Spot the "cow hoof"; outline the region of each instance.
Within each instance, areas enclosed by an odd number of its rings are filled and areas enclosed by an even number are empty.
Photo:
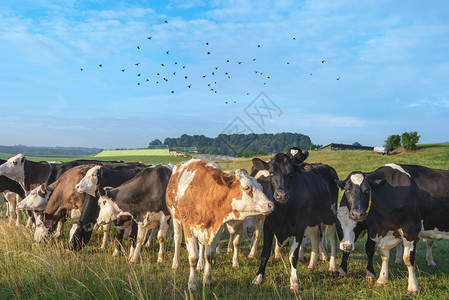
[[[172,265],[172,269],[177,270],[179,268],[179,264],[177,263],[173,263]]]
[[[275,255],[275,259],[278,260],[282,259],[281,258],[281,255]]]
[[[227,254],[229,254],[233,252],[233,250],[231,249],[227,249]]]
[[[250,254],[248,257],[248,259],[255,259],[255,255]]]
[[[347,273],[347,272],[342,269],[343,268],[339,268],[338,273],[340,277],[345,277]]]
[[[296,292],[299,291],[299,287],[298,283],[294,283],[296,284],[291,284],[290,289],[292,292]]]
[[[316,264],[309,264],[308,267],[308,269],[314,270],[316,268]]]
[[[202,272],[203,271],[203,267],[201,266],[197,266],[196,271],[198,272]]]
[[[375,275],[373,273],[367,270],[365,278],[367,281],[372,283],[373,281],[374,283]]]
[[[158,263],[162,263],[163,261],[163,255],[162,254],[158,254],[157,264]]]
[[[377,282],[376,280],[376,284],[377,286],[381,286],[385,285],[388,281],[389,280],[382,281],[378,280]]]
[[[115,249],[112,255],[114,257],[115,257],[119,256],[120,252],[121,251],[119,251],[116,249]]]
[[[263,279],[261,274],[260,274],[258,275],[257,275],[255,279],[252,281],[251,286],[258,286],[262,283]]]
[[[335,277],[337,276],[338,272],[334,270],[330,270],[328,271],[330,276]]]
[[[237,264],[233,264],[233,268],[239,268],[240,266],[238,263]]]
[[[431,267],[437,268],[437,266],[435,262],[431,262],[433,263],[428,263],[428,266]]]
[[[411,294],[415,296],[418,294],[418,290],[407,290],[407,294]]]
[[[197,285],[195,284],[188,284],[188,290],[191,292],[196,292],[197,290]]]

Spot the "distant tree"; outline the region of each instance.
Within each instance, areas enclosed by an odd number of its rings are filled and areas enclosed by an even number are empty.
[[[411,133],[404,132],[402,135],[402,145],[406,151],[415,151],[416,149],[416,144],[418,143],[420,136],[416,131],[414,132],[409,132]]]
[[[361,147],[362,146],[359,142],[355,142],[351,145],[354,146]]]
[[[399,135],[390,135],[385,142],[384,146],[386,147],[391,151],[397,148],[401,145],[401,136]]]
[[[257,153],[258,156],[267,155],[267,153],[265,151],[261,150],[260,149]]]
[[[149,143],[149,146],[153,146],[162,145],[162,142],[158,139],[156,139],[152,141]]]
[[[323,146],[321,145],[309,144],[311,145],[307,147],[306,150],[318,150]]]

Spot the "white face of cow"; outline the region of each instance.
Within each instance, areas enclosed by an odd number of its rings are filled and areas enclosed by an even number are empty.
[[[343,206],[338,209],[337,213],[337,217],[341,225],[343,233],[343,238],[341,241],[339,246],[342,251],[349,252],[355,250],[355,236],[354,229],[357,225],[357,221],[352,220],[349,215],[350,215],[348,208],[345,206]]]
[[[45,187],[45,185],[40,185],[40,186],[31,191],[31,193],[18,204],[17,209],[22,210],[24,209],[27,210],[43,211],[46,207],[50,196],[52,191]]]
[[[125,215],[122,210],[118,207],[116,203],[106,196],[100,196],[98,203],[100,207],[100,210],[99,215],[97,219],[97,224],[101,226],[102,225],[110,223],[117,219],[122,215]]]
[[[95,194],[98,182],[98,178],[97,176],[99,169],[100,171],[101,166],[95,166],[88,170],[86,174],[80,181],[76,186],[76,190],[80,193],[86,193],[92,196],[95,196]]]
[[[261,214],[266,215],[270,213],[274,210],[274,205],[266,196],[262,191],[260,187],[255,178],[251,177],[246,171],[242,170],[236,170],[235,175],[240,183],[243,190],[242,199],[232,199],[232,208],[240,213],[238,219],[242,220],[247,217]]]
[[[49,234],[49,229],[45,227],[43,220],[43,216],[41,215],[39,215],[36,219],[36,227],[34,237],[35,242],[40,242],[44,240]]]
[[[5,163],[0,166],[0,175],[3,175],[9,178],[18,182],[24,182],[25,180],[24,170],[24,166],[26,158],[21,154],[17,154],[17,155],[8,159]]]

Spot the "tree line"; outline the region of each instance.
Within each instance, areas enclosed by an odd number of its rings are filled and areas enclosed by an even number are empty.
[[[177,138],[166,138],[163,142],[157,139],[150,142],[148,146],[155,146],[165,144],[171,148],[176,147],[196,147],[199,153],[236,156],[241,156],[243,157],[284,152],[288,151],[292,147],[298,147],[302,149],[306,149],[312,144],[309,136],[296,133],[285,133],[267,134],[235,134],[229,135],[225,134],[221,134],[214,138],[207,137],[203,135],[190,135],[184,134]]]
[[[20,145],[15,145],[13,146],[0,146],[0,153],[6,153],[14,155],[21,153],[26,156],[49,156],[47,157],[55,156],[53,157],[62,156],[85,156],[98,153],[102,150],[97,148],[75,147],[39,147]]]

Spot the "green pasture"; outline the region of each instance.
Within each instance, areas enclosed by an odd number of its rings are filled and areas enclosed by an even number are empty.
[[[37,244],[33,242],[33,232],[23,226],[16,227],[3,218],[0,222],[0,299],[272,299],[449,299],[449,240],[434,243],[433,252],[438,268],[428,267],[425,260],[427,246],[422,242],[418,243],[415,272],[419,285],[419,293],[415,296],[406,294],[408,272],[405,265],[394,265],[394,249],[391,254],[389,282],[383,287],[364,280],[366,261],[364,250],[365,237],[356,243],[356,250],[350,257],[348,275],[343,278],[328,276],[327,263],[321,262],[315,271],[307,269],[307,261],[310,257],[310,242],[306,247],[306,262],[298,264],[299,293],[289,292],[289,281],[288,248],[283,249],[283,259],[278,261],[271,257],[267,267],[265,280],[260,287],[251,287],[250,283],[254,279],[259,263],[258,259],[250,260],[246,258],[249,252],[250,238],[243,234],[239,269],[232,268],[232,254],[226,254],[228,234],[224,234],[221,243],[222,252],[212,270],[212,287],[202,287],[202,272],[197,273],[199,291],[192,294],[187,291],[189,269],[187,249],[181,248],[181,265],[177,271],[171,269],[172,257],[171,238],[167,242],[164,263],[156,264],[158,247],[157,242],[142,250],[142,259],[136,264],[129,264],[126,256],[111,257],[114,248],[113,235],[109,246],[106,250],[100,250],[101,235],[98,230],[94,232],[92,239],[85,249],[78,253],[67,251],[68,225],[65,229],[65,238],[59,240],[51,239],[45,243]],[[412,153],[397,152],[389,156],[383,156],[361,151],[311,151],[308,161],[327,163],[334,167],[341,178],[345,178],[352,170],[370,171],[387,163],[419,164],[435,168],[449,169],[449,143],[419,146],[417,151]],[[226,170],[251,167],[251,159],[228,162],[217,162]],[[376,276],[380,270],[380,257],[375,255]],[[337,251],[337,264],[341,259],[341,251]],[[262,238],[259,242],[259,255],[262,247]],[[113,158],[127,161],[131,158]]]
[[[101,152],[94,156],[97,157],[103,157],[130,156],[169,156],[169,150],[168,148],[166,149],[142,149],[120,150],[106,150]]]

